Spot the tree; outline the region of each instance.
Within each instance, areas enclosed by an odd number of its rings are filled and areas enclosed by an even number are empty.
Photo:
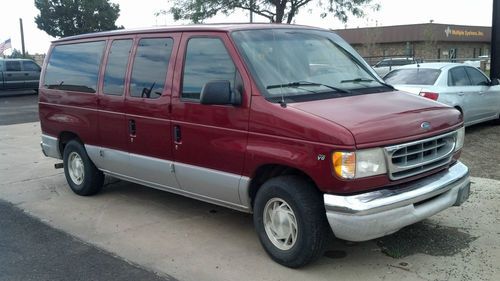
[[[35,21],[39,29],[43,30],[53,37],[63,37],[93,32],[112,30],[122,28],[115,25],[116,20],[119,16],[120,9],[118,4],[110,3],[109,0],[35,0],[35,6],[41,13],[35,17]]]
[[[345,23],[350,15],[361,17],[365,15],[365,9],[369,8],[375,10],[379,10],[379,4],[373,4],[373,0],[319,0],[315,1],[309,0],[174,0],[173,6],[170,10],[175,20],[183,19],[191,21],[195,23],[200,23],[205,19],[215,16],[219,11],[227,15],[237,9],[247,10],[266,18],[271,22],[276,23],[292,23],[293,18],[297,15],[298,11],[306,5],[312,2],[316,2],[317,6],[322,10],[321,17],[324,18],[331,14]]]
[[[433,22],[431,21],[430,25],[429,25],[424,29],[423,33],[424,41],[424,45],[422,49],[421,58],[422,59],[431,59],[434,57],[438,58],[434,54],[436,53],[437,47],[436,49],[437,40],[432,25]]]
[[[378,28],[368,28],[364,30],[363,39],[363,50],[364,51],[360,52],[365,59],[373,60],[375,56],[376,57],[383,55],[385,56],[385,50],[383,54],[377,53],[378,49],[379,51],[378,44],[380,41],[381,34],[381,30]],[[372,64],[372,61],[369,61],[370,64]],[[378,59],[380,58],[376,58],[374,59]]]
[[[6,57],[11,58],[19,58],[34,59],[34,57],[26,52],[24,57],[22,53],[20,50],[14,48],[9,56]]]

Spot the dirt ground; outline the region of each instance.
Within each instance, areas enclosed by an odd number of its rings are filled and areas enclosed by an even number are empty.
[[[488,122],[472,126],[466,128],[465,144],[461,156],[461,161],[465,163],[469,168],[472,176],[477,177],[500,180],[500,122]]]

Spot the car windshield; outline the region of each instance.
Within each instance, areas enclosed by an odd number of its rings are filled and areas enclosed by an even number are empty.
[[[346,49],[340,39],[336,39],[331,32],[294,29],[268,29],[266,30],[254,30],[238,31],[231,33],[238,48],[257,79],[262,93],[269,98],[278,97],[293,98],[294,96],[334,94],[338,96],[355,94],[361,92],[356,90],[378,87],[385,87],[367,69],[368,67],[362,64],[355,55]]]
[[[438,69],[418,68],[411,68],[409,69],[401,69],[395,70],[386,75],[384,79],[388,84],[395,85],[401,84],[412,85],[432,85],[435,83],[441,72],[442,71]]]

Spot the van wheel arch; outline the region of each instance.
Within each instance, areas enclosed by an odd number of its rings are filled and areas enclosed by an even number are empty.
[[[61,156],[62,157],[64,153],[64,149],[68,142],[72,141],[70,140],[75,140],[82,144],[83,146],[83,143],[77,134],[68,131],[64,131],[59,134],[59,139],[58,137],[59,143],[59,152]]]
[[[319,191],[316,184],[312,178],[306,173],[299,169],[285,165],[277,164],[266,164],[258,167],[253,174],[251,180],[248,193],[252,207],[254,204],[255,198],[258,191],[263,184],[270,179],[273,178],[286,175],[294,175],[299,176],[304,179],[311,182],[315,188]]]

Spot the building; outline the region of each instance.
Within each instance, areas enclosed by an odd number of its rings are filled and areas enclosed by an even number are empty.
[[[46,55],[44,54],[40,54],[36,53],[38,54],[30,55],[32,56],[34,61],[39,65],[42,66]]]
[[[475,59],[481,56],[489,56],[490,52],[491,34],[491,27],[475,26],[466,26],[430,23],[422,24],[346,29],[336,30],[334,31],[347,41],[370,63],[386,57],[413,57],[429,61],[446,60],[461,61]]]

